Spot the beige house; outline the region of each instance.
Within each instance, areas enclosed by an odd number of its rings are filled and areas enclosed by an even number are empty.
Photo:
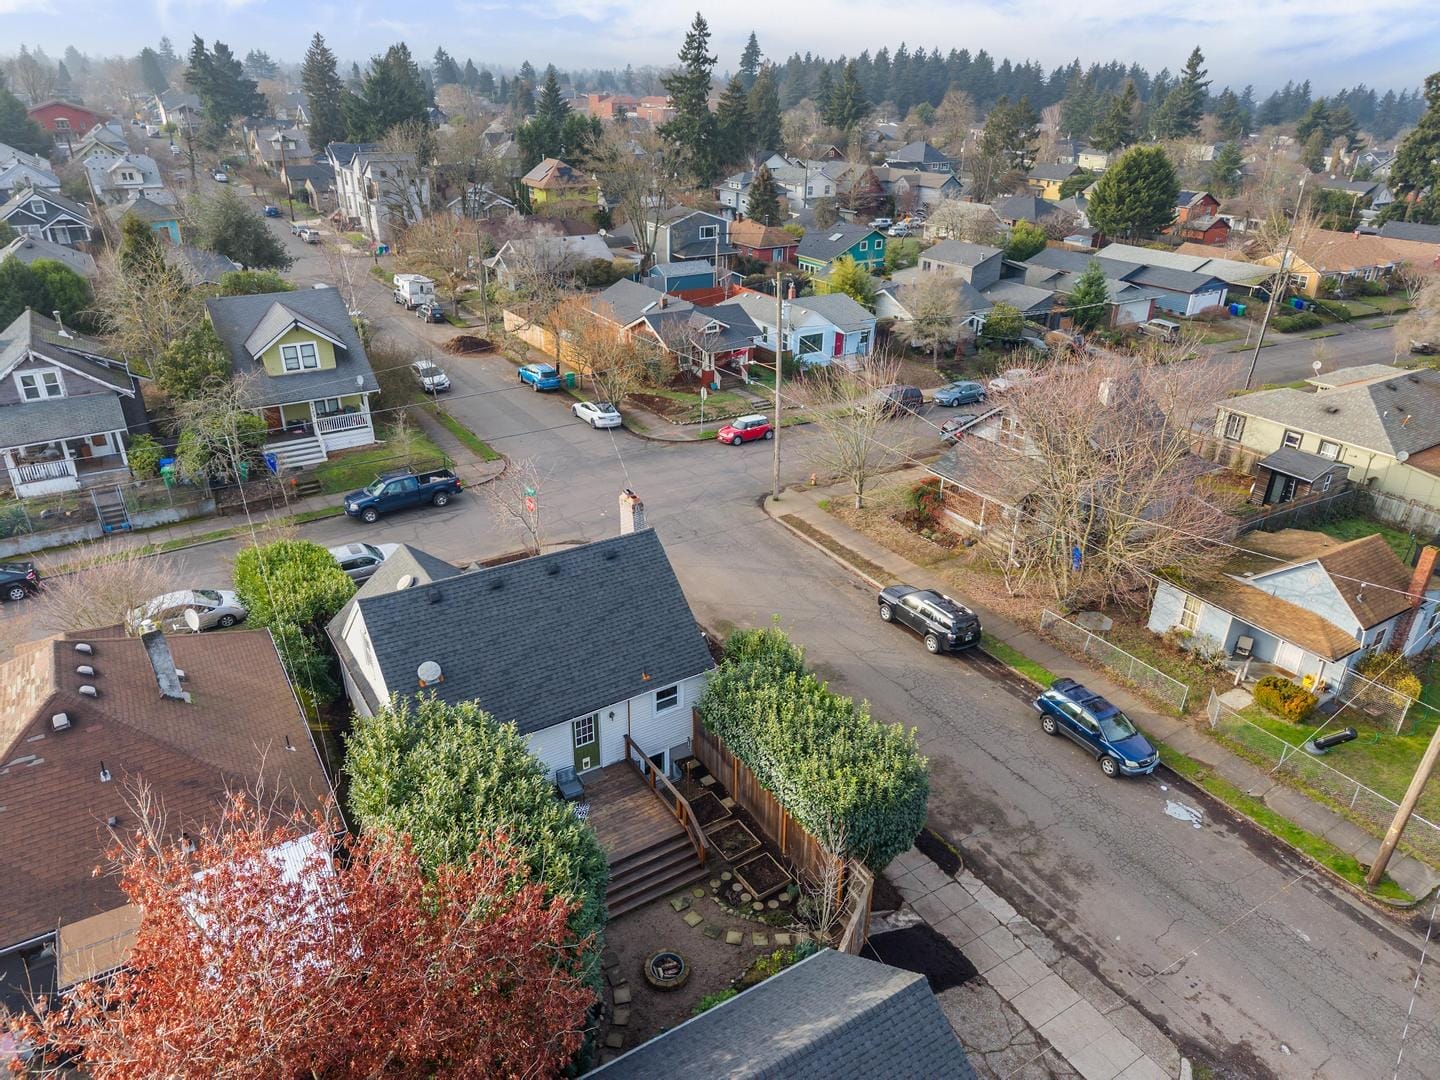
[[[1263,456],[1284,447],[1314,454],[1347,465],[1351,482],[1440,510],[1440,371],[1426,369],[1408,370],[1377,364],[1342,370],[1308,380],[1315,390],[1275,389],[1226,400],[1217,411],[1215,438]]]

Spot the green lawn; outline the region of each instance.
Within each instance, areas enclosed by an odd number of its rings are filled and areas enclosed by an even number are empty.
[[[1044,687],[1050,686],[1058,678],[1053,673],[1010,646],[982,631],[981,648],[984,652],[1026,678]]]
[[[702,403],[698,392],[668,388],[647,387],[638,393],[640,397],[662,398],[675,404],[667,413],[667,419],[681,423],[703,422],[707,419],[732,416],[745,412],[749,407],[748,401],[737,394],[726,391],[710,392]]]
[[[446,457],[430,438],[420,431],[414,429],[409,436],[413,439],[414,451],[412,459],[400,454],[393,445],[381,445],[344,452],[317,467],[314,473],[324,491],[331,494],[348,492],[366,486],[379,472],[403,468],[411,464],[432,467],[446,461]]]
[[[443,409],[431,406],[430,410],[440,424],[463,444],[487,462],[497,460],[503,456]]]
[[[1361,517],[1352,517],[1331,521],[1313,526],[1316,530],[1342,541],[1349,541],[1377,534],[1381,535],[1399,558],[1404,562],[1411,554],[1413,543],[1411,536],[1403,530],[1376,522],[1370,519]]]

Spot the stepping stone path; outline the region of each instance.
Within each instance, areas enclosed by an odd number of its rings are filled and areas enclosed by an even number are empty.
[[[622,1007],[614,1010],[610,1023],[612,1027],[627,1027],[629,1023],[631,1011],[630,1007]]]
[[[719,878],[712,878],[709,883],[711,890],[717,890],[720,888],[721,882]]]
[[[684,922],[692,928],[703,923],[704,919],[698,912],[691,911],[686,913],[683,917]]]
[[[708,924],[702,928],[702,934],[707,938],[711,940],[719,940],[722,935],[722,931],[720,927]]]
[[[743,891],[740,894],[740,899],[742,903],[749,903],[752,899],[751,894],[747,892]]]
[[[755,932],[751,934],[751,942],[753,946],[760,947],[764,947],[768,945],[768,936],[764,933]]]
[[[715,778],[708,774],[700,779],[700,784],[705,787],[709,787],[715,784]]]
[[[772,910],[778,910],[779,906],[779,901],[775,899],[772,899],[767,902],[767,907]]]
[[[755,900],[752,905],[752,909],[757,912],[761,912],[766,909],[763,901]]]
[[[741,945],[744,940],[744,936],[742,932],[737,930],[728,930],[725,935],[725,940],[727,944],[735,946]]]
[[[697,887],[692,890],[692,896],[697,899],[705,897],[705,889]]]
[[[624,1040],[624,1036],[622,1032],[613,1030],[607,1034],[605,1041],[605,1046],[612,1049],[618,1049],[623,1047]]]
[[[613,994],[613,1004],[617,1006],[630,1004],[631,1000],[631,992],[627,985],[622,985],[614,989]]]
[[[673,910],[677,912],[683,911],[690,907],[690,898],[683,896],[678,896],[670,899],[669,903]]]
[[[618,966],[607,970],[606,975],[612,987],[624,986],[627,980]]]
[[[734,799],[728,796],[727,796],[721,800],[722,806],[728,809],[733,809],[735,805]]]
[[[602,966],[606,969],[618,967],[620,963],[618,956],[613,950],[606,948],[602,954]]]
[[[774,941],[777,946],[789,946],[791,943],[791,934],[783,932],[778,932],[774,934]]]
[[[722,882],[730,882],[734,876],[730,871],[726,870],[721,873],[720,877]]]

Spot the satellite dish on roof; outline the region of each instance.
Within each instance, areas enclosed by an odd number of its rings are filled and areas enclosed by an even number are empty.
[[[1397,460],[1403,463],[1403,462],[1407,461],[1410,455],[1408,451],[1403,451],[1403,450],[1397,453]]]
[[[192,607],[184,609],[183,616],[183,620],[187,628],[193,632],[199,633],[201,629],[199,611]]]
[[[442,669],[439,664],[433,661],[425,661],[420,664],[417,670],[417,675],[419,682],[422,687],[434,684],[443,681]]]
[[[397,582],[395,587],[396,591],[401,591],[407,589],[413,585],[415,580],[412,574],[404,574]]]

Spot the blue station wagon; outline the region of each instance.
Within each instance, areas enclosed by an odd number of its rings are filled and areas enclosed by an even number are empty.
[[[522,383],[531,385],[534,390],[558,390],[562,384],[560,374],[554,366],[542,363],[531,363],[520,367],[518,371],[519,378]]]
[[[1041,715],[1041,727],[1047,735],[1065,734],[1098,758],[1103,773],[1112,777],[1150,774],[1159,763],[1159,754],[1123,712],[1107,700],[1071,679],[1060,679],[1034,700],[1034,707]]]

